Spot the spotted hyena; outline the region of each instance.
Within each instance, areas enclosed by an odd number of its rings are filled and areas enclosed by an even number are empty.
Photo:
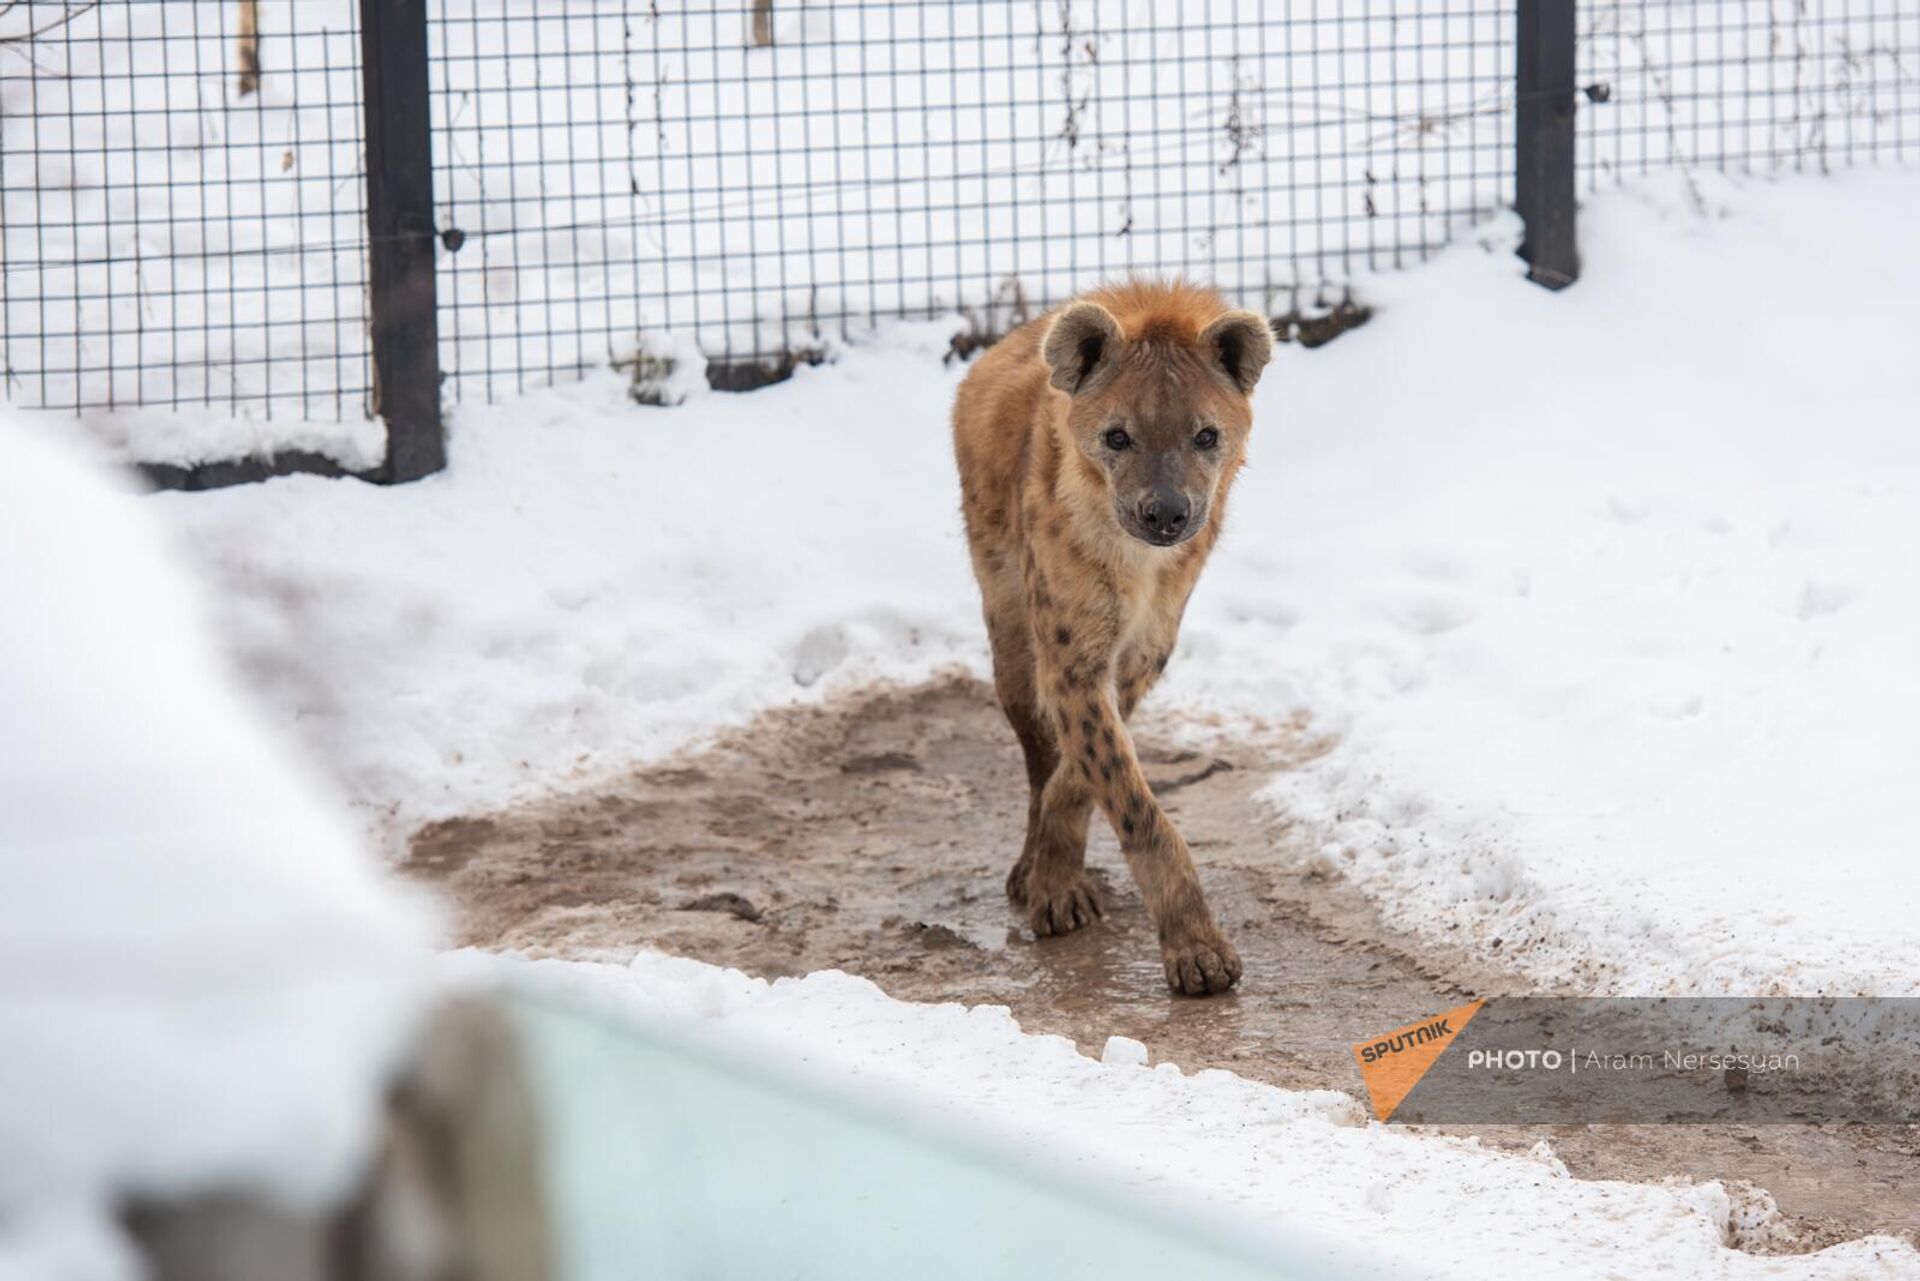
[[[1134,281],[1094,292],[1016,330],[982,357],[958,389],[953,422],[966,528],[992,646],[997,694],[1025,754],[1031,791],[1026,839],[1006,886],[1038,935],[1063,934],[1091,923],[1103,910],[1083,864],[1090,810],[1096,803],[1113,827],[1158,933],[1167,980],[1176,991],[1198,995],[1225,990],[1239,980],[1242,964],[1206,904],[1186,842],[1149,791],[1124,722],[1167,665],[1187,600],[1221,529],[1227,495],[1243,460],[1252,417],[1249,397],[1271,354],[1271,331],[1260,315],[1230,309],[1215,292],[1185,285]]]

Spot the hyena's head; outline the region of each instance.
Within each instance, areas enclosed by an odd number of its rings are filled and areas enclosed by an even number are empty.
[[[1066,307],[1050,326],[1042,346],[1053,386],[1069,394],[1066,430],[1086,464],[1079,472],[1105,480],[1115,519],[1127,535],[1159,548],[1183,543],[1202,531],[1242,459],[1252,418],[1250,395],[1272,353],[1272,336],[1266,320],[1251,311],[1228,311],[1203,324],[1180,312],[1144,320],[1130,337],[1112,312],[1098,302],[1082,300]]]

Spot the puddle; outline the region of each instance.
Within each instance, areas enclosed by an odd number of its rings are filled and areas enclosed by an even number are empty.
[[[1066,1035],[1096,1056],[1110,1034],[1131,1036],[1187,1070],[1219,1066],[1284,1087],[1361,1091],[1349,1044],[1473,997],[1518,990],[1513,979],[1467,956],[1441,954],[1393,935],[1337,885],[1300,874],[1306,858],[1251,793],[1305,741],[1178,751],[1147,722],[1140,735],[1147,773],[1192,846],[1212,905],[1246,964],[1240,988],[1222,998],[1178,999],[1167,993],[1152,932],[1113,840],[1096,816],[1089,866],[1105,892],[1106,922],[1062,939],[1032,940],[1004,898],[1004,878],[1019,850],[1027,800],[1020,752],[983,683],[956,678],[913,689],[879,691],[834,707],[777,711],[705,750],[635,774],[619,786],[430,826],[415,836],[404,870],[454,902],[460,943],[577,959],[624,960],[644,946],[772,977],[836,968],[867,977],[902,1000],[1007,1004],[1026,1030]],[[1544,1136],[1578,1177],[1751,1180],[1778,1198],[1783,1230],[1741,1245],[1800,1251],[1877,1231],[1912,1233],[1920,1221],[1898,1189],[1920,1151],[1913,1127],[1477,1127],[1484,1141],[1523,1150]]]

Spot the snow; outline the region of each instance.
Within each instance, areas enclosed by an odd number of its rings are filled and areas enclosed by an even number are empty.
[[[1920,588],[1904,561],[1920,532],[1913,416],[1920,265],[1908,231],[1920,188],[1912,173],[1859,174],[1775,183],[1656,182],[1591,200],[1584,219],[1586,279],[1557,296],[1522,283],[1505,221],[1420,270],[1369,281],[1378,319],[1322,350],[1284,347],[1260,390],[1254,455],[1155,707],[1278,723],[1301,714],[1326,753],[1272,785],[1304,864],[1371,894],[1395,924],[1502,959],[1527,981],[1589,993],[1914,992],[1920,948],[1907,924],[1920,900],[1920,816],[1910,799],[1920,687],[1905,654],[1920,622]],[[960,534],[944,418],[959,369],[941,365],[948,326],[906,324],[751,396],[699,393],[675,410],[634,405],[615,373],[456,416],[449,472],[399,491],[308,478],[156,501],[221,584],[226,628],[260,685],[391,839],[419,822],[614,773],[766,707],[987,660]]]
[[[210,462],[270,457],[278,453],[307,452],[330,460],[351,471],[372,471],[385,460],[386,428],[378,419],[359,418],[337,422],[222,416],[201,412],[141,408],[86,413],[80,423],[88,438],[116,460],[189,468]]]
[[[1914,439],[1920,264],[1911,233],[1920,182],[1904,173],[1758,188],[1706,186],[1703,212],[1679,181],[1599,201],[1585,225],[1586,279],[1564,296],[1485,287],[1510,261],[1466,248],[1417,276],[1379,281],[1380,329],[1298,365],[1270,420],[1287,441],[1243,502],[1236,538],[1271,564],[1257,582],[1230,551],[1231,586],[1290,623],[1218,630],[1221,669],[1255,663],[1286,675],[1341,736],[1333,752],[1270,791],[1400,923],[1505,959],[1535,980],[1585,993],[1913,993],[1920,990],[1920,946],[1910,924],[1920,901],[1920,819],[1909,783],[1920,771],[1920,748],[1904,728],[1920,711],[1920,678],[1906,657],[1920,628],[1920,587],[1908,560],[1920,540],[1920,444]]]
[[[115,1222],[121,1196],[181,1197],[212,1190],[248,1189],[297,1207],[339,1196],[369,1147],[385,1077],[429,982],[423,910],[380,878],[338,802],[306,784],[292,757],[235,690],[183,573],[162,553],[152,508],[106,481],[98,467],[10,416],[0,420],[0,587],[10,620],[0,642],[0,971],[0,1277],[125,1278],[137,1275]]]
[[[155,501],[215,566],[240,651],[356,798],[394,815],[388,831],[623,768],[775,702],[819,696],[882,676],[913,677],[980,657],[980,628],[960,537],[943,406],[953,378],[939,363],[947,331],[929,324],[896,330],[884,344],[746,396],[703,392],[679,409],[634,405],[614,372],[497,406],[462,406],[451,437],[449,471],[398,491],[307,477],[218,493],[158,495]]]
[[[680,1040],[705,1043],[863,1105],[890,1107],[996,1149],[1005,1163],[1050,1169],[1083,1185],[1115,1192],[1154,1213],[1175,1212],[1213,1236],[1246,1240],[1291,1257],[1317,1253],[1350,1275],[1523,1276],[1551,1258],[1555,1275],[1573,1278],[1860,1278],[1920,1275],[1920,1253],[1887,1237],[1866,1238],[1808,1256],[1765,1257],[1736,1248],[1766,1239],[1779,1225],[1766,1194],[1720,1184],[1634,1184],[1573,1179],[1544,1142],[1527,1154],[1499,1154],[1470,1139],[1434,1137],[1375,1123],[1344,1093],[1284,1091],[1217,1070],[1186,1074],[1172,1064],[1112,1063],[1086,1057],[1066,1038],[1023,1034],[1004,1006],[913,1005],[892,1000],[868,981],[831,971],[771,983],[685,959],[643,953],[626,965],[505,958],[466,952],[453,958],[462,981],[500,986],[639,1022]]]

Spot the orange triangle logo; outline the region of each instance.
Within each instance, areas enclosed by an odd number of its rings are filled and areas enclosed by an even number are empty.
[[[1484,1004],[1484,1000],[1477,1000],[1355,1044],[1351,1047],[1378,1120],[1385,1122]]]

